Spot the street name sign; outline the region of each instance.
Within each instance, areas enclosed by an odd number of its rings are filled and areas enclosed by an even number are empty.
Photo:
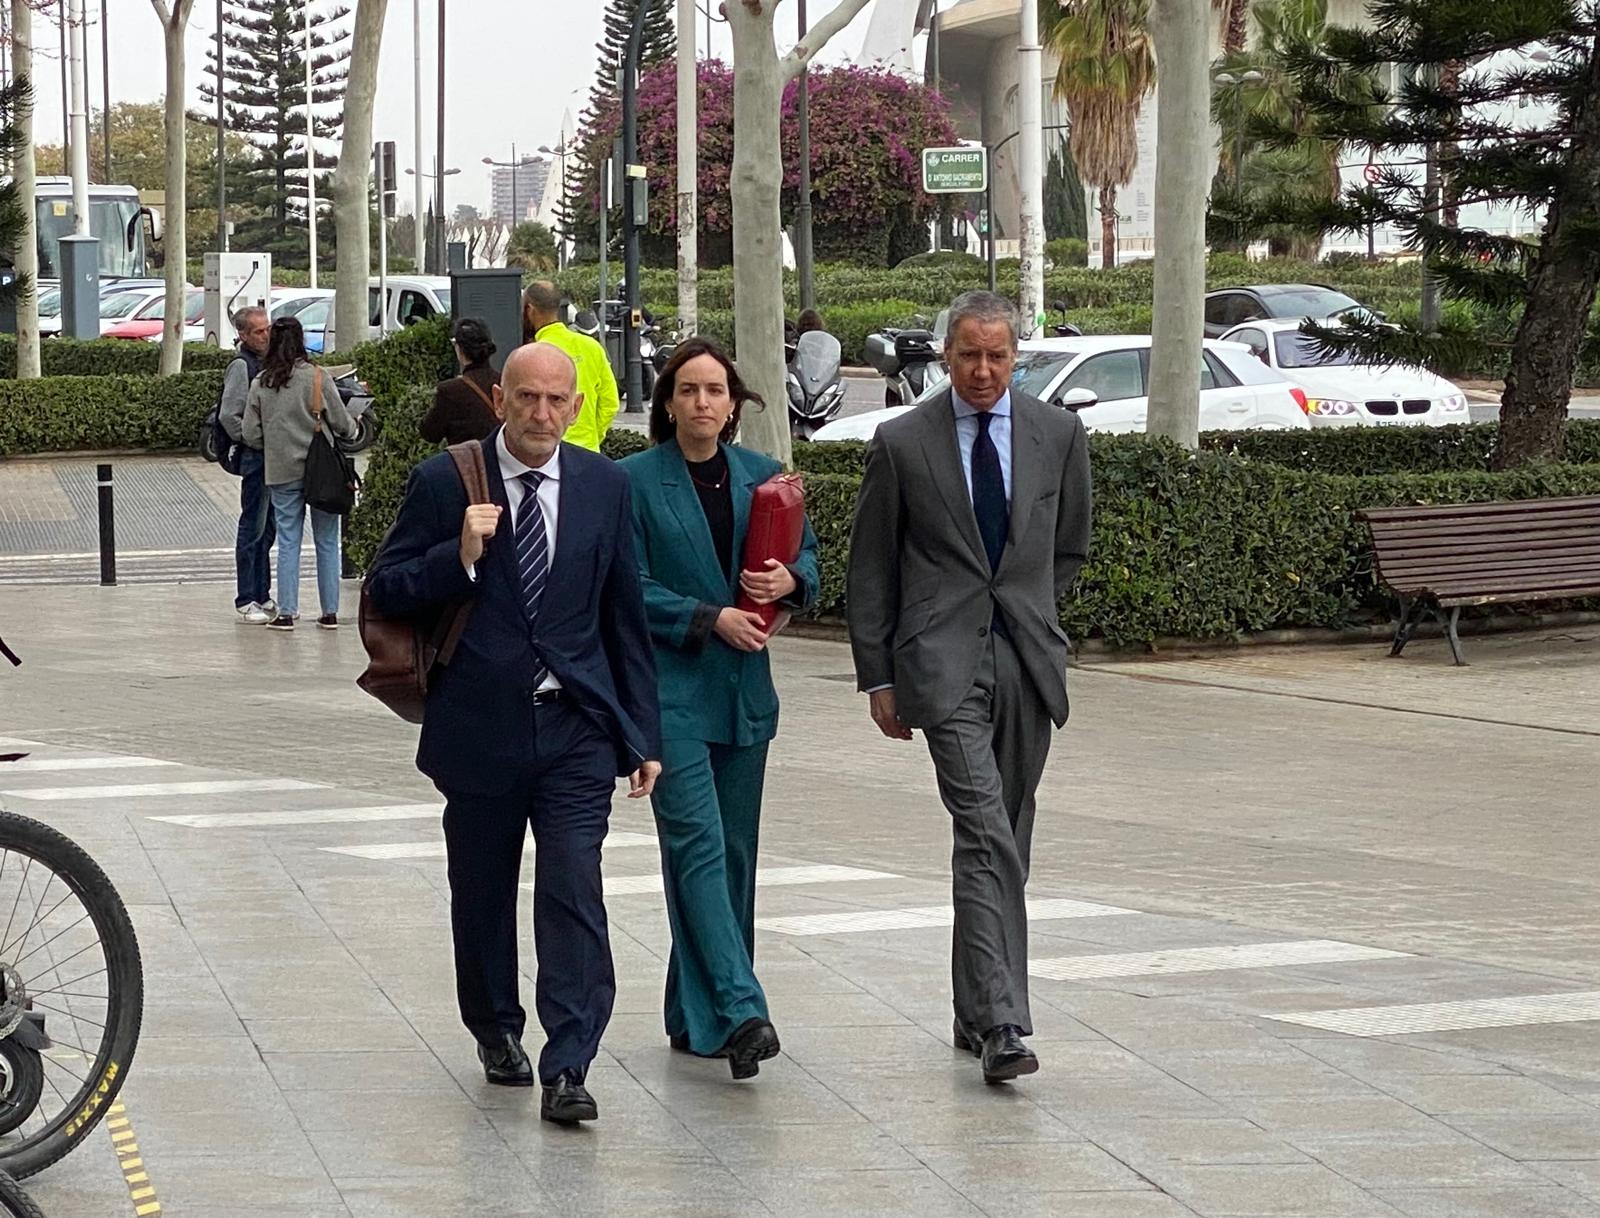
[[[986,149],[979,147],[933,147],[922,149],[922,182],[924,191],[931,194],[950,194],[981,193],[988,187],[988,161]]]

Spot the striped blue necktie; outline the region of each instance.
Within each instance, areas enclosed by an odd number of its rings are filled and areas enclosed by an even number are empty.
[[[518,475],[525,489],[514,527],[518,564],[524,600],[524,609],[530,623],[535,620],[549,571],[549,550],[547,529],[537,493],[545,475],[534,471]]]

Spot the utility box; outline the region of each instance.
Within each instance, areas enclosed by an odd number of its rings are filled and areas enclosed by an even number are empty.
[[[231,318],[240,310],[247,307],[268,308],[271,295],[271,255],[265,253],[209,252],[204,255],[204,322],[206,342],[221,347],[232,347],[235,336]]]
[[[452,322],[465,318],[476,318],[486,323],[496,347],[491,363],[498,372],[512,350],[522,343],[522,274],[519,268],[487,268],[457,271],[452,276]]]
[[[73,235],[61,238],[60,251],[62,304],[61,315],[61,334],[69,338],[94,339],[99,337],[100,271],[97,238]]]
[[[17,334],[17,310],[16,295],[14,288],[19,275],[13,266],[0,266],[0,333],[9,334]]]

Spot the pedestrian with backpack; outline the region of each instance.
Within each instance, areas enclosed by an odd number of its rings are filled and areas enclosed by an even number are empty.
[[[291,631],[298,617],[300,556],[306,513],[309,506],[316,553],[317,582],[321,612],[318,627],[336,630],[341,577],[340,514],[308,502],[307,467],[314,444],[332,447],[332,437],[353,439],[358,428],[340,398],[332,378],[308,360],[301,323],[291,316],[272,323],[267,354],[248,396],[242,430],[246,444],[262,453],[277,535],[278,581],[278,612],[268,624],[270,630]]]
[[[243,421],[249,389],[260,371],[270,338],[270,324],[265,308],[251,307],[240,310],[232,319],[237,336],[237,356],[228,364],[214,426],[218,464],[240,477],[240,515],[236,533],[236,614],[240,624],[265,625],[277,615],[278,607],[271,597],[271,554],[275,533],[266,485],[264,453],[243,443]]]

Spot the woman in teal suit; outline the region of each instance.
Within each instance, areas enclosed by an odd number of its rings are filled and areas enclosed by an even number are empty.
[[[803,610],[815,601],[818,585],[815,539],[808,523],[799,559],[788,565],[769,560],[761,571],[739,571],[754,489],[781,469],[772,459],[732,444],[742,407],[763,403],[743,385],[730,358],[712,341],[694,337],[679,345],[655,385],[650,424],[655,446],[622,462],[632,484],[632,502],[647,616],[656,656],[663,731],[663,771],[652,798],[661,846],[666,897],[673,942],[665,996],[665,1027],[674,1048],[728,1060],[734,1078],[751,1078],[781,1047],[753,968],[755,876],[761,800],[768,747],[777,730],[778,708],[760,616],[734,608],[741,591],[760,604]]]

